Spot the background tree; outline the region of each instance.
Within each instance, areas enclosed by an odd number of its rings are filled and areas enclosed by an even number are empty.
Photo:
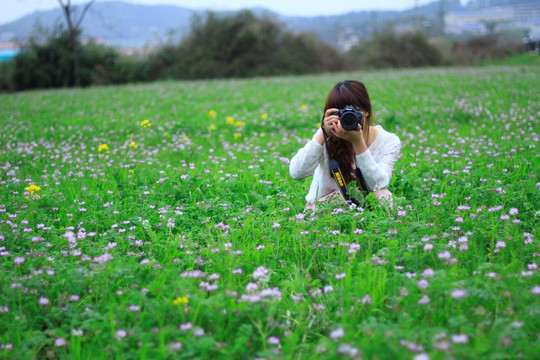
[[[438,48],[430,43],[426,35],[418,31],[401,34],[397,34],[392,28],[375,33],[372,39],[363,42],[350,49],[349,53],[354,60],[357,67],[370,68],[396,68],[411,67],[434,66],[443,65],[443,60],[442,55]]]
[[[192,20],[190,33],[177,45],[170,43],[164,46],[150,57],[150,78],[169,78],[190,79],[244,77],[323,72],[328,72],[346,69],[346,59],[342,52],[328,44],[313,34],[294,34],[288,31],[285,26],[269,16],[257,16],[247,9],[233,14],[209,12],[202,16],[195,16]]]
[[[73,73],[75,84],[75,86],[80,86],[79,63],[79,39],[81,32],[81,24],[87,12],[95,0],[92,0],[85,4],[80,14],[77,19],[76,12],[76,7],[72,5],[71,0],[58,0],[59,3],[63,11],[68,27],[69,39],[73,56]]]

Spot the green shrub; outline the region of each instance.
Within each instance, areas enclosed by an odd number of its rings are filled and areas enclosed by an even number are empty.
[[[92,40],[80,48],[79,71],[79,75],[82,86],[96,84],[102,85],[112,83],[112,77],[116,62],[119,56],[118,52],[114,49],[106,45],[100,44],[93,40]]]
[[[345,58],[341,53],[312,34],[293,34],[283,30],[284,26],[269,17],[258,17],[249,11],[242,11],[229,15],[220,15],[210,11],[204,16],[193,17],[190,34],[178,45],[168,44],[159,49],[150,59],[150,78],[173,78],[190,79],[244,77],[298,73],[310,73],[341,70],[345,69]]]
[[[73,75],[72,53],[70,49],[69,37],[67,32],[55,32],[43,43],[33,37],[27,46],[22,49],[14,58],[15,67],[13,79],[15,90],[23,90],[37,88],[46,88],[72,86],[74,82]]]
[[[3,65],[0,77],[0,91],[12,91],[39,88],[49,88],[73,86],[75,82],[73,70],[73,53],[67,32],[58,29],[41,39],[36,36],[30,39],[29,43],[14,58],[9,65]],[[113,84],[147,80],[148,74],[148,67],[146,62],[135,57],[121,56],[114,48],[101,44],[93,39],[83,44],[79,44],[78,50],[79,54],[79,66],[78,73],[81,86]]]
[[[5,61],[0,63],[0,92],[15,91],[13,79],[15,68],[15,64],[13,60],[8,60],[10,61]]]
[[[386,30],[381,32],[375,33],[372,39],[361,43],[350,50],[349,53],[355,65],[362,67],[373,68],[404,68],[443,65],[443,60],[442,55],[438,48],[430,43],[426,35],[420,32],[413,32],[402,34],[397,34],[392,30]]]
[[[459,42],[455,42],[452,47],[451,56],[452,63],[458,65],[474,65],[484,61],[503,60],[521,52],[521,44],[519,41],[503,39],[500,34],[492,34],[473,38],[466,41]]]
[[[149,78],[149,62],[145,59],[143,59],[139,56],[135,55],[131,56],[125,55],[121,55],[115,61],[111,75],[111,82],[116,84],[147,81]]]

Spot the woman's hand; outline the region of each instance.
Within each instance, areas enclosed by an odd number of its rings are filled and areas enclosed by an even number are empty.
[[[337,115],[333,115],[331,114],[339,110],[338,109],[332,108],[331,109],[327,109],[325,112],[325,116],[323,120],[322,125],[325,131],[328,135],[334,134],[335,136],[334,131],[336,126],[339,122],[339,118]]]
[[[331,109],[327,109],[325,112],[324,118],[322,122],[322,127],[324,131],[328,136],[335,135],[334,131],[336,126],[339,122],[339,118],[337,115],[333,115],[331,114],[339,110],[338,109],[332,108]],[[322,132],[320,132],[316,138],[317,142],[322,145],[324,144],[324,136]]]
[[[332,130],[331,130],[334,136],[352,143],[356,154],[358,155],[366,151],[368,148],[365,141],[362,127],[359,125],[357,125],[356,129],[350,130],[345,130],[342,126],[340,121],[338,121],[333,124]],[[328,118],[332,121],[337,115],[333,115]],[[328,114],[328,111],[333,112],[338,110],[336,109],[330,109],[325,113]]]
[[[330,108],[325,111],[325,116],[322,122],[322,126],[325,132],[330,136],[332,135],[344,140],[351,142],[353,144],[356,154],[360,154],[367,150],[367,146],[365,142],[362,129],[359,124],[356,129],[352,130],[346,130],[343,128],[337,115],[332,115],[339,110],[335,108]],[[319,133],[317,140],[321,145],[324,144],[324,137],[322,133]]]
[[[352,130],[346,130],[342,127],[341,122],[338,121],[334,127],[333,132],[335,136],[342,139],[350,142],[354,144],[361,141],[364,141],[363,133],[362,129],[360,125],[357,125],[356,129]]]

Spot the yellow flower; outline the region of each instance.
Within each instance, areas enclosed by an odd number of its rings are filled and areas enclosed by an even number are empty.
[[[24,189],[28,191],[31,193],[32,196],[36,191],[38,191],[42,189],[38,186],[33,184],[29,186]]]
[[[210,110],[208,114],[209,114],[210,117],[215,118],[217,116],[217,112],[214,110]]]
[[[304,103],[302,106],[301,104],[301,108],[300,106],[301,110],[305,110],[304,111],[308,108],[307,107]]]
[[[240,121],[235,121],[234,118],[235,117],[229,116],[226,119],[226,123],[232,126],[239,127],[239,126],[243,126],[247,123]]]
[[[40,197],[40,195],[34,193],[42,189],[38,186],[34,184],[32,184],[24,189],[27,191],[29,191],[31,196],[35,199],[39,199]],[[30,196],[25,196],[25,199],[29,200],[30,198]]]
[[[173,299],[173,304],[177,306],[183,304],[188,304],[188,298],[185,296],[181,297],[179,297],[174,300]]]
[[[98,152],[105,151],[107,152],[105,153],[109,153],[109,149],[107,144],[101,144],[98,148]]]
[[[132,142],[129,143],[129,147],[131,147],[135,149],[139,146],[137,145],[136,144],[136,143],[132,141]]]
[[[236,139],[241,136],[241,133],[237,132],[234,134],[234,139]]]
[[[268,115],[267,113],[263,113],[262,115],[261,113],[261,118],[264,119],[265,119],[269,116]]]
[[[145,120],[141,121],[140,125],[144,128],[150,127],[151,126],[151,122],[148,120]]]
[[[216,130],[217,128],[215,124],[212,124],[207,128],[211,131]]]

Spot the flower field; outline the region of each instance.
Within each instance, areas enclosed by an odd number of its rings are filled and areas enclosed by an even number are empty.
[[[540,351],[540,193],[538,136],[540,132],[540,73],[537,68],[517,66],[384,71],[222,81],[174,82],[74,90],[38,91],[0,96],[0,358],[29,359],[334,359],[484,359],[538,358]],[[365,82],[373,103],[375,122],[402,138],[402,156],[397,163],[390,188],[395,197],[393,207],[375,206],[370,210],[328,207],[317,217],[303,211],[310,180],[292,181],[287,170],[290,158],[311,138],[319,123],[326,96],[336,81],[355,79]]]

